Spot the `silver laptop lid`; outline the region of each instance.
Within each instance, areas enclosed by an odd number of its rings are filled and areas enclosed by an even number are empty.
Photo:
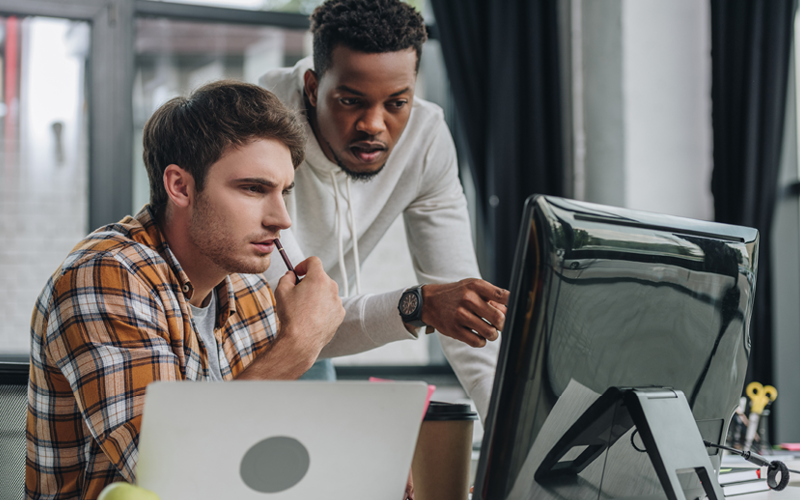
[[[217,500],[222,498],[283,500],[375,498],[400,498],[404,490],[427,397],[427,385],[422,382],[371,383],[367,382],[243,381],[221,383],[199,382],[171,382],[150,384],[147,389],[139,447],[137,484],[158,494],[162,500]]]

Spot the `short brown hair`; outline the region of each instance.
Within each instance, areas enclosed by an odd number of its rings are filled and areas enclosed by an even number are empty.
[[[204,85],[186,97],[176,97],[161,106],[145,124],[143,134],[143,156],[150,183],[150,201],[151,209],[156,217],[162,217],[168,198],[163,181],[164,170],[171,164],[175,164],[192,174],[197,190],[202,191],[209,168],[221,158],[227,148],[242,146],[255,139],[265,138],[278,140],[289,148],[293,165],[296,169],[304,159],[305,135],[302,123],[295,112],[291,111],[272,93],[261,87],[233,80],[221,80]]]

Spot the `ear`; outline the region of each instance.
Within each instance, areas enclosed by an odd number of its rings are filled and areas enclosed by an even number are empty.
[[[186,208],[190,205],[194,195],[194,180],[191,174],[176,164],[170,164],[165,170],[163,177],[165,189],[170,200],[179,208]]]
[[[304,74],[304,87],[306,95],[307,96],[312,107],[317,107],[317,95],[319,80],[314,70],[308,69]]]

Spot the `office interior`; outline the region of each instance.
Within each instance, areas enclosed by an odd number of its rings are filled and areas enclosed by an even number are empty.
[[[791,2],[668,0],[575,0],[476,2],[410,1],[422,11],[432,34],[423,51],[417,95],[441,105],[455,138],[482,272],[487,280],[506,287],[524,198],[536,193],[707,220],[720,220],[712,186],[715,169],[748,153],[761,170],[746,182],[775,184],[754,194],[755,202],[736,197],[727,203],[760,213],[742,215],[741,223],[760,224],[771,270],[756,290],[765,301],[752,326],[753,355],[759,354],[750,379],[777,386],[782,396],[773,406],[770,428],[772,443],[800,441],[800,248],[799,158],[798,149],[795,5]],[[148,200],[148,186],[141,156],[141,131],[146,120],[161,103],[211,80],[226,77],[251,82],[270,69],[290,65],[311,53],[308,16],[319,0],[187,0],[180,2],[141,0],[0,0],[0,42],[2,158],[0,193],[0,358],[13,360],[27,357],[32,306],[44,283],[73,245],[93,229],[139,210]],[[460,402],[466,398],[433,335],[414,342],[402,342],[334,361],[339,379],[422,379],[439,386],[438,399]],[[399,218],[362,270],[365,292],[409,287],[415,280]],[[741,79],[762,83],[734,97],[713,91],[726,78],[732,93],[739,78],[714,66],[714,59],[744,54],[757,45],[774,54],[742,70]],[[722,122],[746,122],[755,116],[761,120],[742,135],[718,139]],[[741,33],[721,32],[727,16],[752,19]],[[753,116],[720,111],[735,106],[749,109]]]

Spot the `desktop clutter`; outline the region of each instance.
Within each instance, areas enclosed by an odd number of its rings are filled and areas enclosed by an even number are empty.
[[[727,441],[730,446],[739,450],[760,453],[764,450],[769,450],[770,446],[768,442],[770,406],[776,399],[778,394],[776,389],[769,385],[765,386],[755,381],[748,384],[746,388],[746,396],[741,398],[740,402],[729,428]],[[747,411],[749,405],[749,414]]]
[[[468,405],[432,401],[428,404],[418,436],[412,464],[416,500],[460,500],[468,498],[470,458],[473,422],[479,417]],[[725,448],[729,454],[741,455],[744,459],[762,467],[758,468],[722,464],[719,479],[725,498],[772,489],[782,490],[788,485],[796,485],[796,476],[790,484],[790,473],[800,474],[787,468],[782,462],[768,459],[756,453],[772,454],[768,439],[769,406],[777,399],[777,389],[753,381],[747,386],[746,393],[731,423],[726,441],[729,446]],[[125,482],[118,482],[110,485],[104,489],[98,500],[161,500],[156,492]],[[788,450],[792,444],[780,445]]]
[[[800,472],[788,468],[784,463],[795,458],[791,451],[800,451],[798,444],[786,443],[773,447],[769,441],[769,426],[770,406],[777,398],[778,393],[775,387],[755,381],[748,384],[745,391],[746,396],[742,397],[729,427],[727,438],[728,447],[717,446],[731,455],[742,457],[746,462],[760,466],[756,469],[751,466],[743,467],[729,460],[720,470],[719,482],[726,497],[769,490],[781,491],[788,486],[800,486]]]

